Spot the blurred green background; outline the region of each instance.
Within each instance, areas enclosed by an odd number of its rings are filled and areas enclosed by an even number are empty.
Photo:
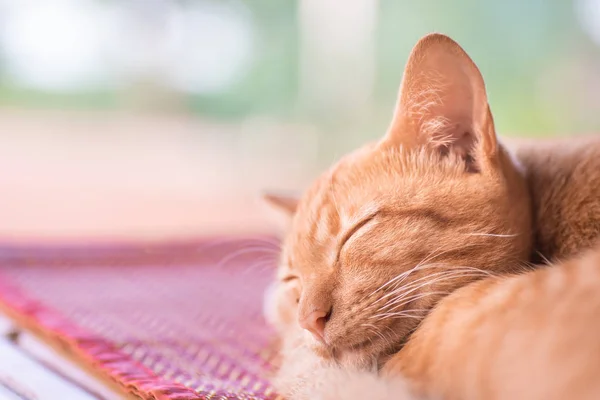
[[[382,127],[390,112],[406,57],[418,38],[431,31],[444,32],[460,42],[479,65],[485,77],[500,131],[534,134],[572,133],[598,128],[596,113],[600,63],[598,47],[600,20],[597,0],[436,1],[358,0],[352,2],[296,0],[215,0],[211,1],[57,0],[47,1],[1,0],[0,99],[3,105],[29,107],[102,108],[114,109],[132,107],[188,112],[212,119],[234,121],[258,114],[325,124],[354,126],[357,119],[366,126]],[[339,86],[360,85],[359,95],[368,97],[357,101],[361,107],[313,104],[319,88],[310,83],[311,74],[319,75],[319,66],[324,67],[326,77],[340,81],[328,84],[332,91],[324,95],[335,103]]]
[[[498,131],[505,135],[536,136],[573,135],[600,130],[600,0],[409,1],[389,0],[0,0],[0,135],[17,137],[26,128],[37,132],[35,141],[17,145],[24,157],[36,160],[32,149],[72,164],[67,154],[90,151],[95,143],[112,141],[111,150],[133,130],[138,133],[120,171],[151,154],[155,156],[171,146],[175,157],[190,161],[171,175],[189,176],[189,186],[206,178],[206,168],[194,164],[191,156],[180,149],[198,148],[197,158],[217,158],[222,164],[213,164],[221,186],[211,186],[213,198],[234,196],[223,188],[228,178],[233,189],[271,185],[301,187],[318,171],[350,149],[382,135],[391,115],[404,64],[413,45],[424,34],[435,31],[445,33],[457,40],[474,59],[484,75]],[[149,161],[144,170],[152,173],[171,164]],[[164,144],[149,148],[147,137],[156,137],[162,131]],[[78,163],[75,169],[94,164],[93,155]],[[95,168],[108,161],[98,155]],[[114,180],[127,172],[113,173]],[[81,143],[81,134],[91,139]],[[86,121],[72,127],[72,121]],[[57,149],[69,149],[58,155]]]

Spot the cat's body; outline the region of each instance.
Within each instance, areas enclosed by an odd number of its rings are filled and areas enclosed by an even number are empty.
[[[490,278],[465,286],[443,299],[412,336],[404,348],[387,363],[383,371],[384,376],[409,379],[416,394],[427,398],[438,398],[450,400],[504,399],[553,400],[573,399],[580,400],[594,400],[600,398],[600,246],[580,258],[512,277]]]
[[[452,399],[550,399],[571,394],[600,397],[600,370],[597,363],[600,338],[600,322],[600,247],[587,258],[533,270],[525,268],[532,254],[555,262],[591,246],[600,232],[600,140],[580,145],[519,145],[513,156],[498,144],[481,77],[476,67],[457,44],[442,35],[431,35],[419,41],[407,64],[395,118],[386,137],[379,143],[348,156],[315,182],[299,203],[274,200],[294,216],[291,231],[285,242],[277,287],[270,299],[270,318],[284,339],[283,366],[277,380],[281,392],[294,398],[317,398],[338,399],[367,397],[377,387],[377,393],[400,391],[389,399],[409,395],[395,382],[406,376],[417,394]],[[337,377],[331,387],[343,387],[344,374],[381,369],[386,377],[369,383],[351,398],[322,391],[323,385],[308,384],[325,376]],[[572,355],[564,348],[570,342]]]
[[[532,211],[534,231],[534,248],[540,257],[535,261],[553,260],[564,260],[582,250],[591,247],[600,236],[600,135],[586,137],[528,141],[512,144],[514,153],[524,168],[532,202]]]

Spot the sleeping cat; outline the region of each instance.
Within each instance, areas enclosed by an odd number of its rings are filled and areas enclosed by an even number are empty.
[[[441,395],[445,398],[513,398],[526,382],[531,383],[530,400],[542,394],[566,394],[575,377],[600,378],[593,363],[594,335],[600,337],[600,325],[589,320],[590,316],[600,317],[600,279],[590,272],[598,261],[594,253],[586,259],[527,273],[532,254],[556,261],[592,244],[600,230],[600,144],[569,150],[521,146],[514,156],[498,143],[481,73],[459,45],[444,35],[434,34],[422,38],[413,50],[406,67],[394,118],[384,139],[347,156],[320,177],[300,200],[271,196],[267,200],[288,213],[292,223],[284,244],[278,278],[267,299],[268,317],[283,337],[283,364],[277,380],[283,394],[296,398],[371,398],[376,386],[382,398],[409,396],[398,376],[405,375],[417,395]],[[589,334],[573,346],[577,361],[558,366],[563,342],[586,327]],[[384,378],[361,386],[366,392],[341,397],[339,388],[365,380],[365,372],[381,370]],[[521,378],[501,391],[502,377],[510,377],[512,371],[519,371]],[[557,301],[564,298],[566,304],[583,311],[559,314]],[[338,376],[327,385],[313,383],[324,374]],[[562,378],[546,382],[525,379],[558,375]],[[600,395],[600,379],[585,387]],[[494,356],[494,362],[483,363],[483,358]],[[536,354],[524,354],[528,348],[536,348]],[[472,385],[473,376],[486,378]],[[574,299],[586,303],[578,306]]]

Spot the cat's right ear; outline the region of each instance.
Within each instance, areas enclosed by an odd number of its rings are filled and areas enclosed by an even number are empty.
[[[298,204],[298,197],[292,194],[286,193],[279,193],[268,191],[262,194],[263,199],[269,206],[290,216],[295,214]]]
[[[479,170],[495,158],[497,151],[497,143],[492,116],[489,109],[484,82],[480,72],[472,60],[458,44],[447,36],[439,34],[430,34],[421,39],[411,52],[404,73],[394,117],[384,141],[408,148],[418,147],[440,152],[444,154],[453,153],[470,163],[474,160],[472,167]]]

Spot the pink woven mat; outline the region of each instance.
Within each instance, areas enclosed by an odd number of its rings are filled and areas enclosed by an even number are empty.
[[[48,337],[55,339],[83,365],[90,367],[131,393],[145,399],[271,399],[278,398],[268,381],[268,373],[275,356],[272,333],[262,318],[262,294],[273,274],[275,261],[274,254],[264,252],[265,243],[273,238],[236,240],[208,240],[198,243],[128,247],[109,246],[101,247],[46,248],[0,247],[0,304],[11,314]]]

